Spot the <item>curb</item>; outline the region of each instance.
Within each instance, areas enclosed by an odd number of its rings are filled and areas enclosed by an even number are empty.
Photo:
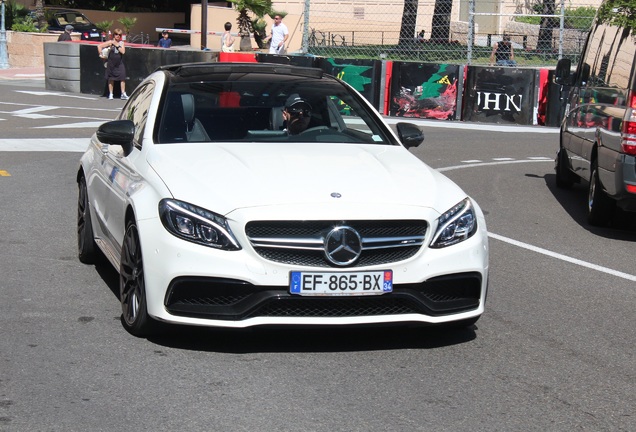
[[[44,80],[45,78],[44,67],[30,67],[28,68],[18,68],[0,69],[0,80]]]

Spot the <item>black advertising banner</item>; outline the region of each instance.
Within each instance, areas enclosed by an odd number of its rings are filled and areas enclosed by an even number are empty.
[[[469,66],[467,74],[464,95],[463,120],[468,121],[504,124],[508,123],[529,125],[534,124],[534,113],[536,94],[536,85],[535,81],[536,73],[535,69],[520,69],[512,67],[477,67]]]
[[[357,59],[317,58],[316,65],[328,74],[335,76],[344,81],[350,85],[364,96],[376,109],[379,109],[379,99],[381,88],[381,62],[377,60]]]
[[[460,65],[394,62],[392,72],[390,102],[390,116],[450,120],[455,119],[456,115],[459,77]]]

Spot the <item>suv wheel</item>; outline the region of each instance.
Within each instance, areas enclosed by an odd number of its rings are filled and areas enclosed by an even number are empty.
[[[561,147],[557,154],[555,161],[556,181],[556,185],[558,188],[567,189],[571,188],[573,186],[574,180],[572,172],[568,168],[569,162],[565,150]]]
[[[598,169],[598,164],[595,159],[592,163],[588,194],[588,222],[592,225],[598,226],[607,224],[612,216],[614,207],[614,201],[609,198],[603,191],[599,180]]]

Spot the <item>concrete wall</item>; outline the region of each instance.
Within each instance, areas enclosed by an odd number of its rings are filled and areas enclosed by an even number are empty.
[[[71,92],[76,93],[80,93],[80,48],[81,44],[58,42],[44,44],[45,85],[47,89]]]
[[[78,93],[104,95],[106,90],[105,68],[103,60],[99,58],[95,44],[83,43],[50,42],[44,44],[45,80],[46,89]],[[218,52],[191,49],[181,49],[177,50],[129,45],[126,50],[125,61],[127,75],[126,84],[127,93],[131,93],[142,80],[159,67],[163,65],[196,62],[209,62],[218,61]],[[114,95],[119,98],[119,85],[116,85]]]
[[[94,23],[104,21],[113,21],[113,26],[109,29],[103,29],[107,31],[119,28],[123,30],[125,29],[117,20],[123,17],[132,17],[137,18],[137,22],[131,30],[131,34],[138,34],[142,32],[150,35],[151,43],[156,43],[160,35],[156,32],[155,28],[173,28],[175,24],[181,24],[185,23],[185,15],[182,13],[146,13],[142,12],[128,13],[105,11],[86,10],[78,9]]]
[[[7,48],[9,64],[10,68],[29,67],[38,67],[43,65],[43,44],[46,42],[56,42],[59,36],[58,34],[38,33],[30,33],[6,31],[7,41]],[[79,39],[79,34],[75,34],[75,38]]]

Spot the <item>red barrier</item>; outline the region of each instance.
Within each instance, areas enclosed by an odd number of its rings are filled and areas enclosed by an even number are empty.
[[[233,53],[219,52],[219,62],[242,62],[255,63],[257,62],[255,53]]]
[[[539,70],[538,100],[538,108],[537,123],[540,125],[546,125],[546,117],[548,102],[548,87],[550,83],[548,78],[549,70],[544,68]]]
[[[383,111],[383,115],[389,115],[390,109],[391,84],[392,74],[393,61],[388,60],[390,61],[386,61],[386,69],[385,84],[384,93],[385,97]]]

